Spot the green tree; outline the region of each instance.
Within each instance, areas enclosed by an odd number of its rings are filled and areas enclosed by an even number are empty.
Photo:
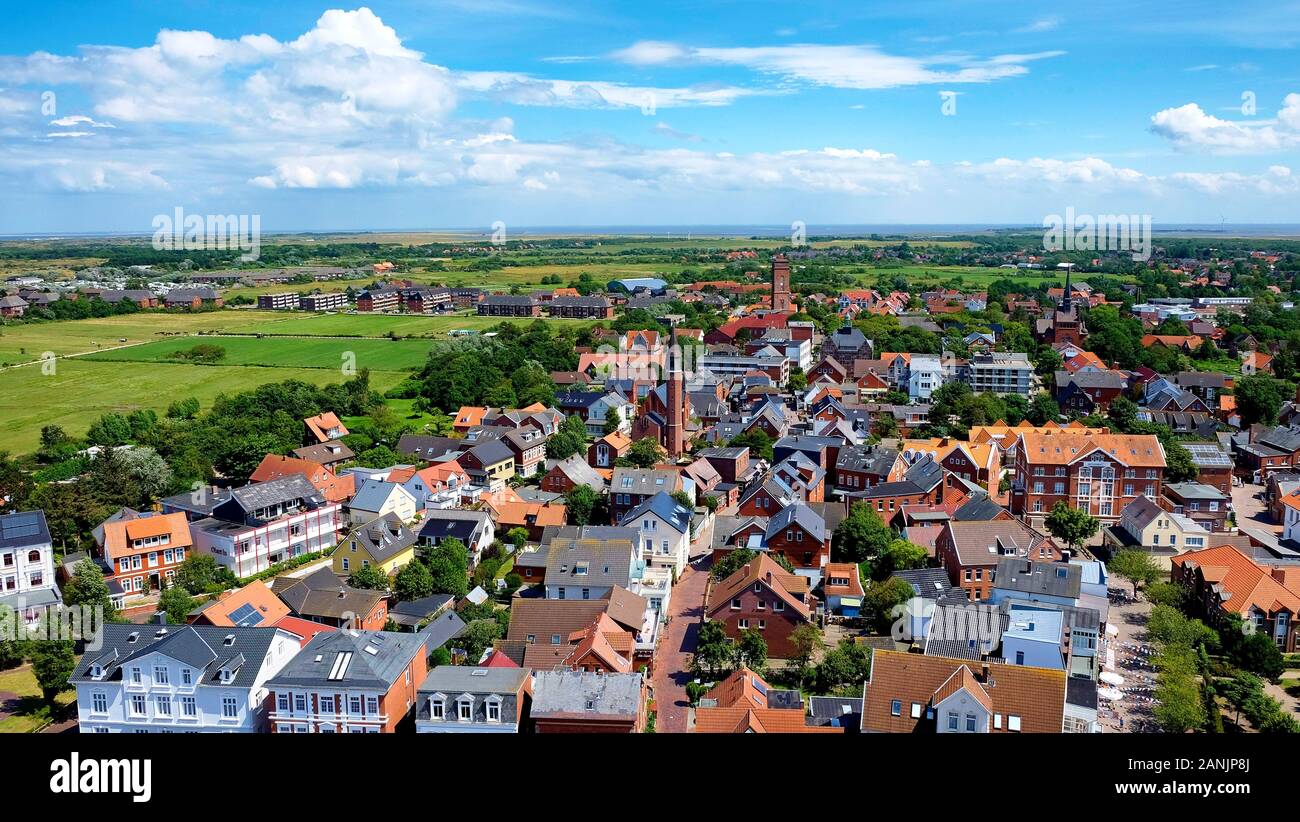
[[[876,633],[885,634],[889,632],[895,619],[895,609],[916,596],[916,590],[905,580],[896,577],[892,577],[884,581],[874,582],[866,588],[864,599],[866,614]]]
[[[509,541],[514,545],[516,552],[520,551],[528,541],[528,530],[520,526],[516,526],[508,530],[506,536]]]
[[[0,671],[17,666],[26,657],[28,648],[25,641],[18,639],[18,617],[14,610],[7,605],[0,604]]]
[[[1187,586],[1177,583],[1165,581],[1148,585],[1146,592],[1147,599],[1154,605],[1166,605],[1182,611],[1186,608],[1191,601],[1192,596],[1191,592]]]
[[[1287,398],[1286,383],[1269,376],[1257,374],[1238,379],[1234,391],[1236,398],[1237,409],[1241,416],[1241,424],[1243,428],[1256,423],[1275,424],[1282,404]]]
[[[184,587],[174,584],[164,590],[159,601],[159,607],[166,613],[169,624],[180,625],[186,624],[189,612],[194,609],[196,602]]]
[[[623,421],[621,415],[617,409],[610,409],[606,416],[603,428],[603,433],[607,435],[618,431],[621,427]]]
[[[761,633],[757,629],[741,630],[740,640],[735,644],[736,666],[744,666],[760,674],[766,668],[768,652],[768,646]]]
[[[196,595],[233,586],[236,582],[230,570],[219,565],[212,555],[200,553],[191,553],[178,567],[175,577],[175,583],[183,587],[192,595]]]
[[[1099,526],[1098,520],[1081,509],[1074,508],[1063,501],[1058,501],[1045,519],[1045,525],[1051,535],[1066,543],[1072,551],[1077,553],[1077,548],[1097,533]]]
[[[630,446],[622,459],[632,466],[639,468],[649,468],[661,461],[664,455],[664,451],[654,439],[647,437],[637,440]]]
[[[1166,455],[1166,469],[1164,477],[1166,482],[1181,482],[1193,480],[1198,476],[1199,470],[1192,458],[1190,452],[1175,441],[1162,442]]]
[[[396,576],[394,582],[394,592],[399,600],[408,601],[421,599],[434,594],[434,580],[432,574],[424,563],[414,559],[401,569]]]
[[[1028,412],[1026,416],[1030,423],[1036,426],[1043,426],[1049,421],[1057,421],[1060,415],[1059,406],[1049,393],[1041,392],[1034,396],[1030,402]]]
[[[348,584],[354,588],[384,591],[389,589],[389,579],[387,575],[373,566],[364,566],[353,571],[348,579]]]
[[[856,644],[853,640],[846,638],[825,654],[823,660],[815,667],[815,676],[816,692],[830,694],[838,693],[848,695],[855,693],[861,695],[862,687],[870,675],[871,663],[871,651],[869,646]]]
[[[1154,709],[1154,716],[1163,730],[1170,733],[1182,733],[1202,727],[1205,721],[1205,708],[1194,672],[1191,649],[1181,646],[1166,646],[1155,661],[1159,670],[1156,694],[1157,704]]]
[[[906,570],[926,567],[929,559],[928,551],[922,546],[901,539],[897,539],[890,542],[889,546],[873,562],[873,578],[879,580],[887,579],[893,572],[900,570]]]
[[[588,486],[576,485],[566,495],[566,514],[569,524],[578,526],[590,524],[592,520],[592,515],[598,501],[597,493]]]
[[[1233,663],[1242,669],[1274,681],[1278,679],[1285,669],[1285,662],[1273,639],[1266,633],[1255,632],[1243,635],[1229,651]]]
[[[858,563],[884,554],[893,540],[893,532],[869,505],[863,502],[853,503],[848,515],[837,526],[833,536],[832,551],[837,562],[849,562]]]
[[[117,615],[111,601],[108,585],[100,568],[93,560],[85,559],[77,563],[71,579],[64,586],[63,596],[65,605],[89,608],[102,607],[105,621],[110,620]]]
[[[30,655],[33,673],[47,703],[53,706],[57,695],[70,688],[69,680],[76,666],[76,658],[73,641],[68,640],[41,640],[32,642]]]
[[[800,625],[791,632],[789,639],[795,650],[792,660],[798,668],[804,668],[808,666],[813,658],[824,650],[825,644],[821,631],[813,623],[805,623]]]
[[[728,447],[745,447],[750,448],[751,460],[756,458],[766,460],[770,463],[773,459],[773,440],[766,432],[756,427],[733,438],[727,443]]]
[[[1151,555],[1144,551],[1133,549],[1127,549],[1116,552],[1107,565],[1109,572],[1129,580],[1133,584],[1135,597],[1141,586],[1156,581],[1160,575],[1160,571]]]
[[[459,635],[452,641],[457,648],[462,649],[465,653],[465,662],[469,665],[477,665],[486,650],[501,634],[500,624],[492,618],[474,620],[468,623]]]
[[[1112,429],[1119,433],[1130,433],[1138,421],[1137,415],[1138,407],[1133,401],[1125,397],[1121,396],[1115,398],[1110,405],[1107,412],[1107,418]]]
[[[731,640],[726,634],[723,625],[716,621],[707,621],[700,625],[697,639],[696,648],[691,661],[691,670],[697,676],[712,680],[731,672],[734,659]]]
[[[450,594],[456,597],[463,597],[468,591],[468,551],[463,542],[453,537],[440,541],[438,545],[428,549],[425,561],[433,577],[433,592]]]

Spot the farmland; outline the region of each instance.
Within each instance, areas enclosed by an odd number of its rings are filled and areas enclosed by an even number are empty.
[[[23,454],[37,447],[42,425],[61,425],[70,435],[83,436],[91,423],[104,413],[151,409],[162,413],[173,400],[193,396],[207,409],[219,394],[248,390],[264,383],[295,379],[322,385],[345,380],[338,370],[319,368],[212,366],[142,362],[97,362],[82,358],[58,360],[54,374],[46,375],[40,367],[28,366],[0,372],[0,449]],[[372,385],[381,392],[404,378],[400,372],[385,371],[372,374]]]
[[[170,339],[88,355],[81,359],[94,362],[152,362],[172,365],[181,361],[171,355],[188,350],[200,343],[222,347],[226,355],[216,364],[224,366],[283,367],[337,369],[344,363],[377,371],[407,371],[420,367],[427,357],[430,345],[427,341],[321,337],[210,337],[202,339],[191,337],[175,337]]]
[[[225,311],[193,314],[151,312],[85,320],[7,325],[0,329],[0,365],[10,365],[39,360],[44,352],[52,352],[57,356],[93,351],[114,346],[136,344],[159,339],[166,335],[225,331],[236,325],[250,331],[259,324],[279,319],[283,316],[270,312],[242,311]]]

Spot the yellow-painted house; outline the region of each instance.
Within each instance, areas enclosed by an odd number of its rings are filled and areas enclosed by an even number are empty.
[[[390,513],[354,529],[341,542],[333,555],[333,569],[336,574],[347,576],[365,567],[374,567],[384,572],[390,579],[415,558],[416,534],[404,525],[399,516]]]

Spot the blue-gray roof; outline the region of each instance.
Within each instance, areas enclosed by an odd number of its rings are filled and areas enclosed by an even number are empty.
[[[86,650],[70,678],[71,682],[122,681],[122,670],[130,661],[155,652],[165,655],[194,669],[198,674],[194,680],[200,685],[232,685],[236,687],[250,687],[256,682],[261,666],[278,631],[270,628],[245,628],[196,625],[171,626],[111,623],[103,625],[102,642],[97,651]],[[232,683],[219,683],[219,669],[226,664],[239,664]],[[93,681],[89,673],[91,666],[97,662],[104,670],[104,676]],[[257,664],[248,664],[246,660],[254,660]]]
[[[52,542],[43,511],[36,510],[0,515],[0,548],[17,548],[44,545]]]
[[[339,630],[319,633],[267,684],[267,688],[326,687],[375,688],[386,692],[415,657],[425,651],[426,637],[422,634],[375,631],[358,631]]]
[[[816,541],[825,541],[825,524],[821,516],[803,503],[795,503],[787,506],[769,520],[767,531],[768,535],[778,533],[793,524],[797,524],[801,527]]]
[[[366,480],[350,502],[348,507],[369,511],[377,511],[381,509],[390,496],[400,488],[399,484],[371,478]]]
[[[666,492],[660,491],[649,498],[639,506],[627,514],[623,519],[624,524],[632,523],[638,518],[648,513],[653,513],[681,533],[688,533],[690,524],[691,511],[681,505]]]

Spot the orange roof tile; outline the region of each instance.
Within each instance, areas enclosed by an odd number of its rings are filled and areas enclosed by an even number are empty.
[[[755,708],[740,705],[732,707],[701,707],[696,709],[694,733],[844,733],[843,727],[811,726],[806,725],[804,710],[791,709]]]
[[[1095,434],[1071,430],[1057,433],[1023,431],[1019,438],[1019,449],[1030,465],[1042,464],[1068,465],[1096,451],[1100,450],[1127,466],[1134,467],[1165,467],[1166,461],[1163,448],[1156,435]]]
[[[253,482],[263,482],[299,474],[303,475],[329,502],[341,502],[350,498],[355,492],[355,477],[351,474],[339,477],[319,463],[298,458],[267,454],[249,478]]]
[[[228,627],[236,626],[230,616],[235,610],[250,604],[261,618],[257,626],[264,627],[273,625],[290,616],[290,610],[265,582],[259,580],[227,594],[206,606],[197,619],[215,626]]]
[[[105,556],[110,562],[124,555],[162,550],[167,548],[188,547],[193,545],[188,521],[183,513],[178,513],[144,516],[135,519],[111,521],[104,524],[104,546]],[[154,537],[170,535],[166,545],[153,545],[136,549],[129,547],[132,541]]]
[[[339,429],[339,437],[346,436],[349,432],[334,412],[327,411],[313,417],[309,417],[304,420],[305,424],[315,437],[322,443],[330,441],[332,437],[327,432],[334,429]]]
[[[1174,567],[1191,566],[1198,569],[1206,581],[1217,584],[1228,594],[1221,603],[1221,608],[1247,617],[1252,607],[1268,613],[1285,610],[1293,614],[1300,613],[1300,595],[1272,576],[1268,568],[1261,567],[1232,545],[1187,552],[1170,559]]]

